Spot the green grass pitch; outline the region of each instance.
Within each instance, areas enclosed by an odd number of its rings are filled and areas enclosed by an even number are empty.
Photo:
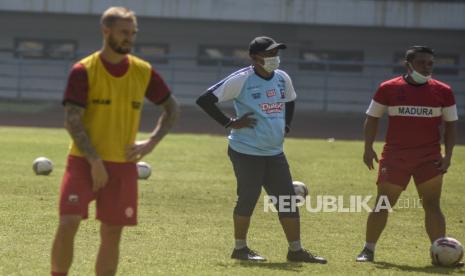
[[[235,181],[226,151],[227,142],[225,137],[203,135],[171,134],[145,160],[153,166],[153,174],[149,180],[139,182],[139,226],[125,229],[121,247],[119,275],[260,275],[331,274],[349,275],[372,274],[380,275],[403,274],[465,274],[465,270],[430,267],[429,244],[423,223],[423,210],[419,208],[396,208],[391,215],[386,229],[377,247],[377,264],[360,264],[353,261],[363,244],[367,213],[312,213],[302,210],[302,241],[306,248],[329,259],[328,265],[286,263],[287,244],[275,213],[264,213],[263,208],[263,195],[256,207],[249,234],[249,246],[270,259],[264,264],[245,264],[229,259],[233,244],[232,212],[235,202]],[[0,131],[0,275],[49,275],[51,242],[57,225],[57,200],[69,139],[64,129],[15,128],[2,127]],[[363,145],[360,141],[337,141],[330,143],[324,140],[286,139],[285,149],[294,179],[306,182],[311,195],[374,195],[376,173],[365,168],[361,160]],[[458,146],[455,151],[452,166],[445,178],[442,200],[442,207],[447,219],[447,233],[465,243],[464,205],[465,185],[465,146]],[[90,208],[90,219],[83,222],[76,238],[74,260],[70,275],[92,275],[98,244],[98,223],[94,218],[94,203]],[[32,171],[32,161],[39,156],[46,156],[54,162],[54,172],[49,176],[35,176]],[[406,202],[413,202],[417,197],[415,186],[411,183],[401,198]],[[379,153],[382,143],[375,145]]]

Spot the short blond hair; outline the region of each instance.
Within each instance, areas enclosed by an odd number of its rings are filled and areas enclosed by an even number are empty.
[[[125,7],[119,7],[113,6],[115,7],[110,7],[106,10],[103,13],[101,17],[101,24],[104,26],[108,27],[112,27],[114,23],[118,20],[122,19],[123,20],[131,20],[135,23],[137,23],[135,12]]]

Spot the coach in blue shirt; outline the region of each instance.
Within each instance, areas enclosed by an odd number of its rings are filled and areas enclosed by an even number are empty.
[[[234,224],[235,246],[231,258],[240,260],[259,261],[266,259],[247,247],[246,238],[251,216],[261,192],[262,185],[270,196],[277,198],[281,196],[289,201],[287,207],[292,203],[290,197],[295,195],[288,163],[283,151],[284,136],[289,130],[293,115],[296,96],[290,77],[283,71],[278,69],[280,63],[279,50],[286,49],[286,45],[278,43],[269,37],[262,36],[254,38],[249,46],[249,54],[252,62],[251,66],[238,70],[211,87],[202,95],[198,98],[197,103],[203,110],[219,123],[225,127],[230,129],[228,154],[233,165],[237,181],[237,193],[238,197],[234,213]],[[298,208],[289,208],[283,209],[276,205],[281,223],[289,244],[287,259],[294,262],[326,263],[324,258],[313,255],[302,247],[300,240],[300,220]],[[233,100],[236,116],[232,118],[227,116],[217,107],[216,103]]]

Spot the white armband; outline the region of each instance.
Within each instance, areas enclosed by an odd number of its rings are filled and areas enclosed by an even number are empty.
[[[454,121],[458,120],[458,117],[457,108],[455,104],[454,105],[442,108],[442,119],[447,122]]]
[[[382,116],[388,107],[385,105],[383,105],[373,100],[372,100],[366,112],[367,115],[378,118],[382,117]]]

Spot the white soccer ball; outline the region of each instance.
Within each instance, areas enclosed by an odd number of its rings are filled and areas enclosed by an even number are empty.
[[[138,178],[140,179],[144,179],[144,180],[149,178],[151,174],[152,168],[151,170],[151,166],[147,163],[142,161],[137,163]]]
[[[441,266],[454,266],[463,259],[464,250],[462,244],[457,240],[453,238],[447,237],[436,239],[431,246],[431,256],[434,263]]]
[[[48,158],[44,157],[37,157],[33,162],[33,167],[32,165],[33,170],[36,175],[48,175],[52,172],[53,168],[53,163]]]
[[[304,183],[300,181],[293,181],[293,185],[295,193],[298,196],[302,196],[304,198],[308,196],[308,189]]]

